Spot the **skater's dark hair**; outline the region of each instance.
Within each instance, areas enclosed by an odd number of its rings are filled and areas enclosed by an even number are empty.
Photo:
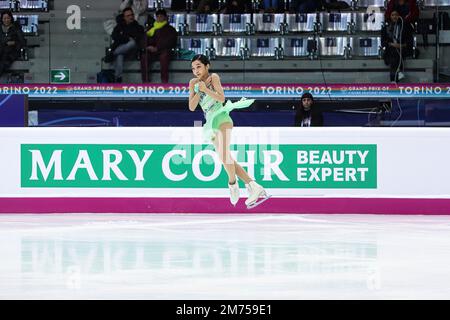
[[[206,66],[206,65],[210,65],[210,61],[208,57],[206,55],[200,54],[195,55],[192,59],[191,62],[191,63],[195,61],[199,61]]]

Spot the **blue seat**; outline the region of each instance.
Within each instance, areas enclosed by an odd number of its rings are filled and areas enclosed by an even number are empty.
[[[180,49],[193,51],[197,54],[207,54],[207,49],[211,47],[212,43],[211,39],[209,38],[183,38],[181,39],[180,40]]]
[[[314,31],[314,27],[317,21],[317,14],[313,13],[309,14],[286,14],[286,22],[288,26],[288,31],[291,32],[312,32]]]
[[[240,57],[242,53],[241,54],[241,49],[248,46],[246,38],[232,37],[214,37],[213,41],[213,45],[217,57],[234,58]]]
[[[23,33],[27,35],[38,35],[38,25],[39,17],[37,14],[33,15],[18,15],[14,14],[13,16],[14,18],[21,26]]]

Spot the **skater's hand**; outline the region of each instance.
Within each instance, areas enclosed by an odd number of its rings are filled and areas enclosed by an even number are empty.
[[[210,75],[205,81],[205,85],[208,86],[210,86],[212,81],[212,77]]]
[[[205,82],[201,81],[198,82],[199,86],[199,91],[204,92],[205,92],[207,88]]]
[[[151,46],[147,47],[147,50],[152,53],[156,53],[157,52],[157,48],[154,46]]]

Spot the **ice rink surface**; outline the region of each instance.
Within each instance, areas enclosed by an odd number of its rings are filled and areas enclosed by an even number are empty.
[[[218,215],[174,214],[160,215],[67,214],[63,215],[0,215],[0,299],[235,299],[450,299],[450,217],[444,216],[308,215]]]

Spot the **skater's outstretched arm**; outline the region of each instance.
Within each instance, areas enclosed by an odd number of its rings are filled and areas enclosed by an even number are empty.
[[[199,81],[197,78],[194,78],[190,80],[189,85],[189,108],[191,112],[195,111],[195,110],[198,105],[200,100],[200,96],[199,92],[197,93],[195,93],[194,88],[195,84]]]

